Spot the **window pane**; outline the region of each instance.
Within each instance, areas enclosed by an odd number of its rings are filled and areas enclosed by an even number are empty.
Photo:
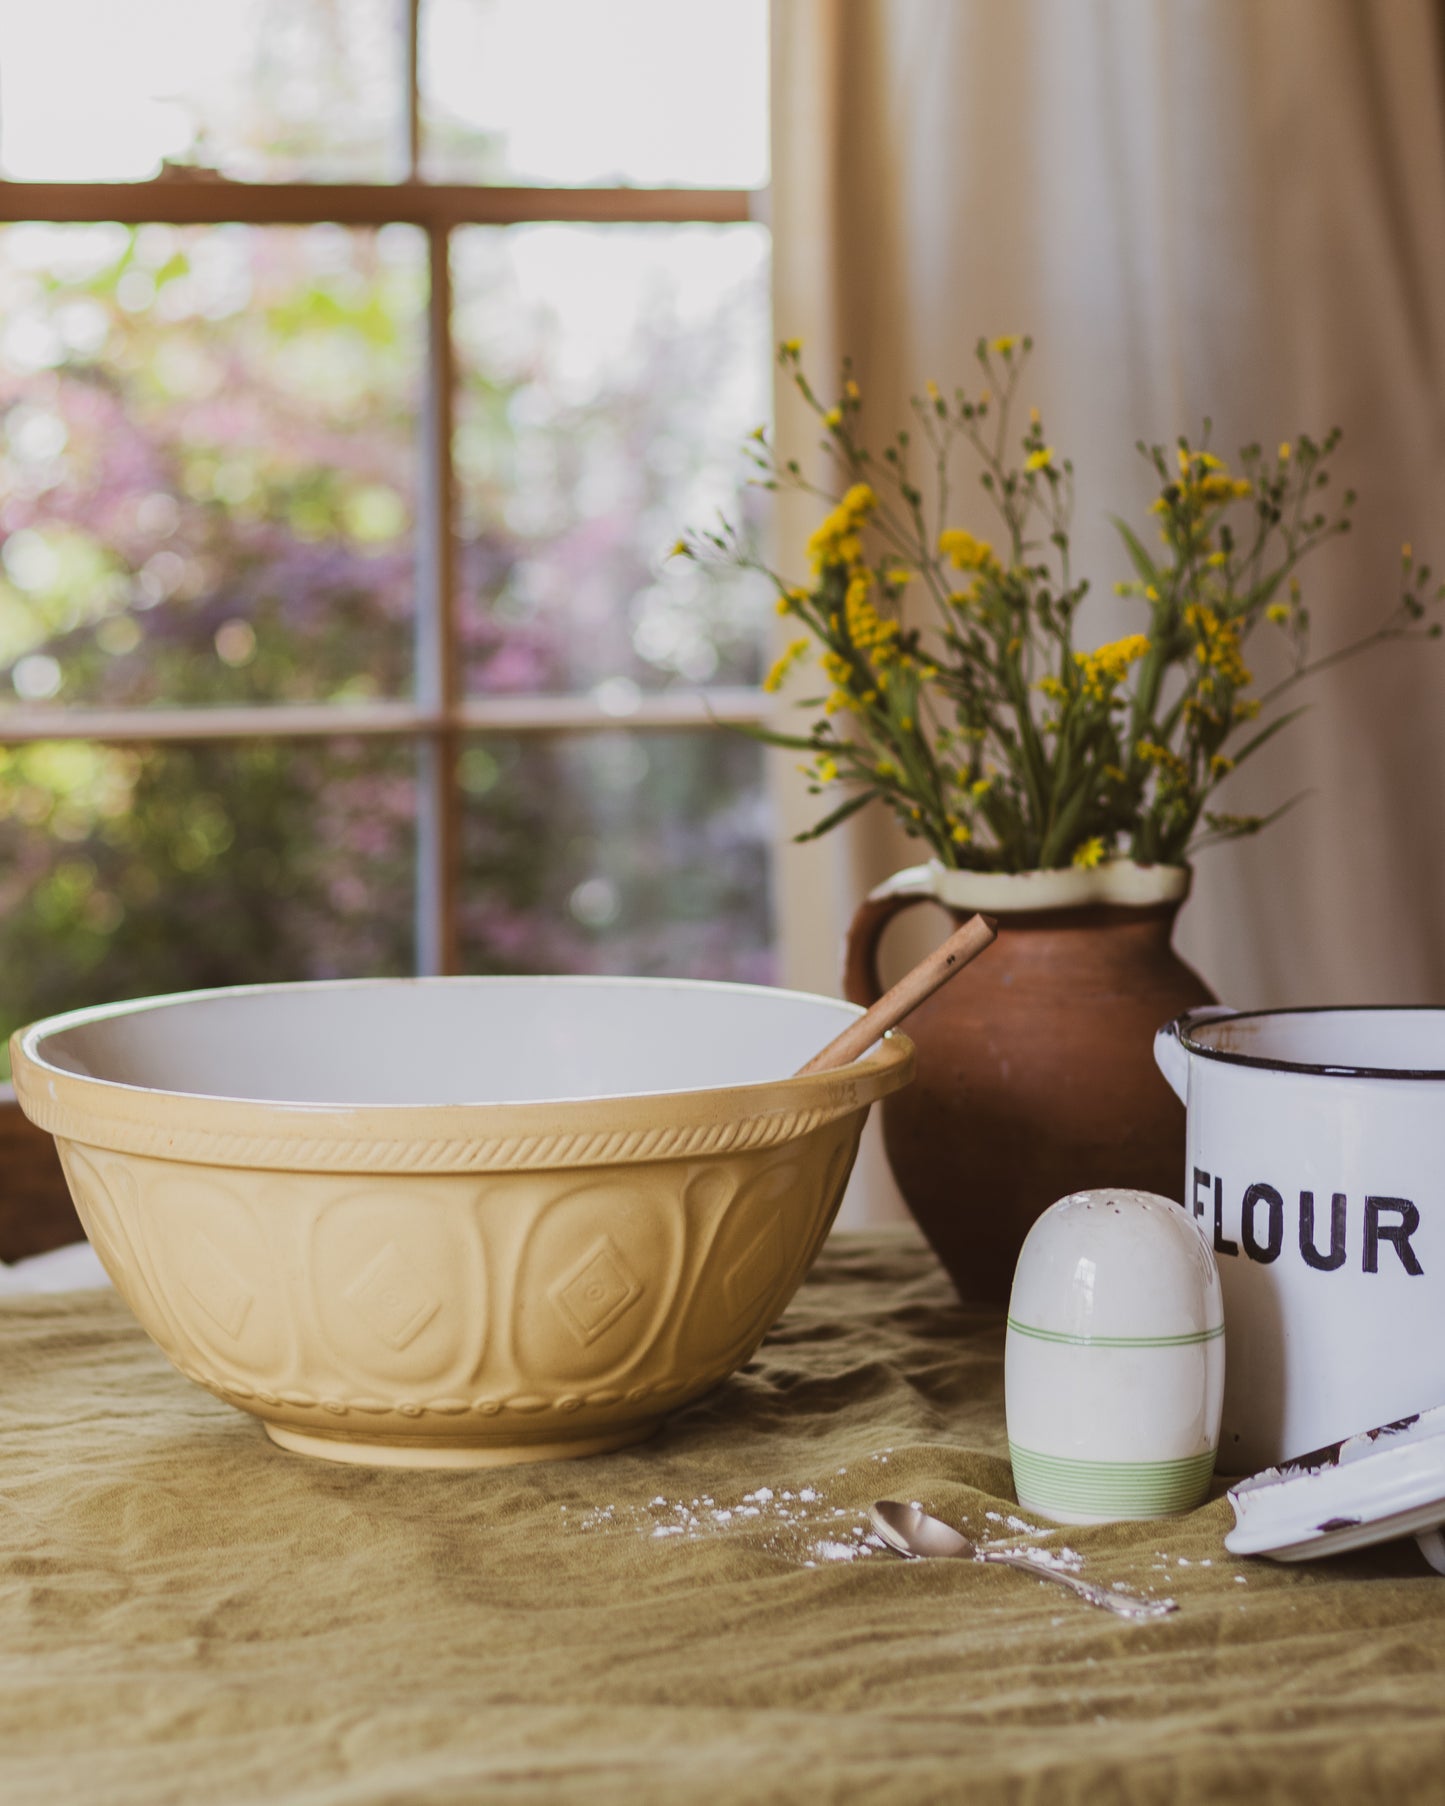
[[[402,225],[383,229],[11,225],[0,239],[0,701],[142,705],[293,701],[403,694],[411,682],[414,442],[424,335],[426,256],[423,235]]]
[[[436,181],[756,187],[767,183],[768,31],[765,0],[459,0],[423,0],[421,54],[425,174]]]
[[[54,742],[0,751],[0,1033],[54,1011],[127,997],[238,983],[406,973],[412,969],[412,868],[414,853],[414,755],[407,745],[339,740],[139,750]]]
[[[460,230],[453,249],[459,372],[455,454],[458,481],[462,643],[470,691],[588,691],[603,683],[649,689],[756,680],[770,600],[766,584],[752,575],[727,578],[666,556],[683,528],[759,510],[763,492],[745,487],[741,442],[769,415],[768,236],[757,226],[536,226]]]
[[[0,41],[0,168],[8,179],[72,181],[143,180],[160,174],[163,161],[212,167],[233,178],[380,181],[400,178],[405,69],[402,10],[394,0],[42,0],[7,6]]]
[[[464,876],[460,921],[464,970],[499,972],[612,972],[774,981],[767,845],[770,826],[759,747],[742,735],[721,730],[649,734],[618,731],[582,735],[474,739],[461,754]]]

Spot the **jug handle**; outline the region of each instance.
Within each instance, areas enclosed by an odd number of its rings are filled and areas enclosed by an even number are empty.
[[[1193,1009],[1167,1023],[1155,1035],[1153,1050],[1156,1065],[1179,1100],[1187,1105],[1188,1089],[1189,1055],[1181,1041],[1181,1028],[1237,1014],[1232,1007],[1225,1005],[1207,1005]]]
[[[845,940],[843,991],[848,1001],[868,1008],[882,996],[883,989],[878,970],[878,949],[884,929],[901,912],[919,903],[938,901],[934,894],[932,870],[926,865],[898,871],[868,894],[853,916]]]

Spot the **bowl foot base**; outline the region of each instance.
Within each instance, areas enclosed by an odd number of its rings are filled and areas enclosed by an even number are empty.
[[[367,1466],[444,1469],[484,1468],[569,1459],[611,1452],[645,1440],[657,1431],[661,1419],[645,1421],[601,1434],[551,1440],[484,1443],[442,1442],[435,1438],[417,1439],[370,1437],[301,1430],[265,1422],[262,1427],[274,1443],[289,1451],[334,1462]]]

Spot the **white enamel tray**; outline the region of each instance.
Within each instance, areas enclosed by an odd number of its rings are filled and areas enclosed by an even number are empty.
[[[1236,1517],[1235,1527],[1225,1538],[1225,1547],[1237,1555],[1265,1555],[1281,1561],[1309,1560],[1413,1535],[1430,1565],[1445,1574],[1445,1408],[1439,1408],[1360,1434],[1284,1468],[1267,1470],[1229,1490]]]

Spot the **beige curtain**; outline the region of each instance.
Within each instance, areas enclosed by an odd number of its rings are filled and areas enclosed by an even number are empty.
[[[1128,573],[1106,515],[1145,513],[1151,489],[1134,441],[1170,439],[1212,415],[1217,448],[1344,428],[1337,482],[1359,491],[1354,534],[1329,546],[1303,575],[1319,653],[1368,631],[1393,605],[1403,539],[1445,572],[1445,27],[1433,0],[774,0],[776,332],[804,339],[810,369],[827,376],[845,349],[853,356],[875,431],[892,429],[925,379],[968,380],[977,336],[1029,331],[1038,341],[1030,385],[1055,443],[1078,465],[1077,564],[1094,577],[1097,638],[1125,628],[1112,581]],[[1233,779],[1219,806],[1261,812],[1301,790],[1310,794],[1259,838],[1202,852],[1177,943],[1224,998],[1238,1004],[1445,1000],[1445,645],[1381,647],[1312,681],[1311,712]],[[922,856],[877,817],[844,840],[791,853],[783,879],[785,947],[800,983],[834,985],[837,939],[853,899],[890,870]],[[816,458],[793,397],[779,394],[782,442]],[[788,508],[779,523],[781,552],[797,566],[808,515]]]

